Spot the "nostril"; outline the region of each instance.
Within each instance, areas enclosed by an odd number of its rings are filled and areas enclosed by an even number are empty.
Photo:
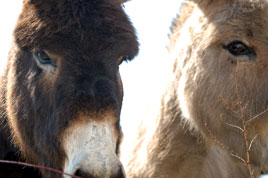
[[[77,176],[81,177],[82,178],[95,178],[95,177],[91,175],[80,170],[77,170],[74,175]]]

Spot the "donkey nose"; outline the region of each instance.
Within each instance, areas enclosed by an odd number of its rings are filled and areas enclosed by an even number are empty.
[[[118,170],[116,171],[118,172],[113,173],[110,175],[103,176],[97,175],[93,175],[93,174],[86,171],[81,170],[83,169],[79,169],[75,172],[75,176],[78,176],[82,178],[125,178],[125,173],[123,168],[122,167],[121,165]]]
[[[95,102],[94,105],[99,108],[104,108],[115,105],[119,102],[118,101],[116,94],[116,89],[112,81],[103,77],[100,78],[93,81],[89,81],[88,78],[84,77],[80,77],[77,81],[75,92],[75,95],[79,97],[78,98],[80,102],[78,103],[88,103],[89,101],[94,102]]]
[[[116,153],[116,142],[113,129],[110,124],[98,122],[99,123],[91,123],[75,126],[71,129],[66,132],[64,141],[63,142],[63,146],[66,153],[66,159],[64,165],[64,172],[71,174],[75,174],[84,178],[125,178],[123,170],[122,165]],[[63,178],[67,178],[66,176]]]

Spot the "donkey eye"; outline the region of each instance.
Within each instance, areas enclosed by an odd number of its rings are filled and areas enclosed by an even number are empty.
[[[256,55],[255,50],[251,48],[244,44],[243,42],[239,41],[234,41],[230,43],[226,46],[224,46],[224,49],[227,49],[231,54],[235,56],[244,55],[253,56],[251,55]]]
[[[37,51],[35,54],[37,58],[41,64],[53,64],[54,66],[54,63],[52,59],[43,51]]]

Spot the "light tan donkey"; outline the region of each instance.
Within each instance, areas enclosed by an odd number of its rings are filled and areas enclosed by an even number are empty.
[[[169,85],[162,96],[160,108],[157,112],[157,119],[141,126],[131,153],[126,153],[126,150],[122,150],[122,155],[129,155],[124,162],[128,178],[194,178],[198,177],[213,178],[236,178],[257,177],[265,168],[268,146],[268,112],[266,112],[268,105],[268,1],[264,0],[194,0],[184,2],[178,16],[174,21],[170,38],[169,52],[174,63]]]

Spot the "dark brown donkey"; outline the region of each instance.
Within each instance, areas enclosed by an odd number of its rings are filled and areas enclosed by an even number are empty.
[[[0,159],[6,159],[25,160],[30,163],[58,169],[67,173],[89,178],[108,178],[125,177],[117,154],[121,134],[119,120],[123,94],[122,85],[119,73],[119,66],[122,61],[131,59],[138,53],[138,46],[134,29],[121,6],[121,0],[24,0],[22,12],[17,22],[14,32],[14,38],[5,72],[1,78],[0,129]],[[62,175],[47,171],[41,170],[42,177],[62,177]],[[0,170],[8,168],[7,164],[0,164]],[[14,177],[24,176],[22,172]],[[9,176],[17,171],[12,170]]]

